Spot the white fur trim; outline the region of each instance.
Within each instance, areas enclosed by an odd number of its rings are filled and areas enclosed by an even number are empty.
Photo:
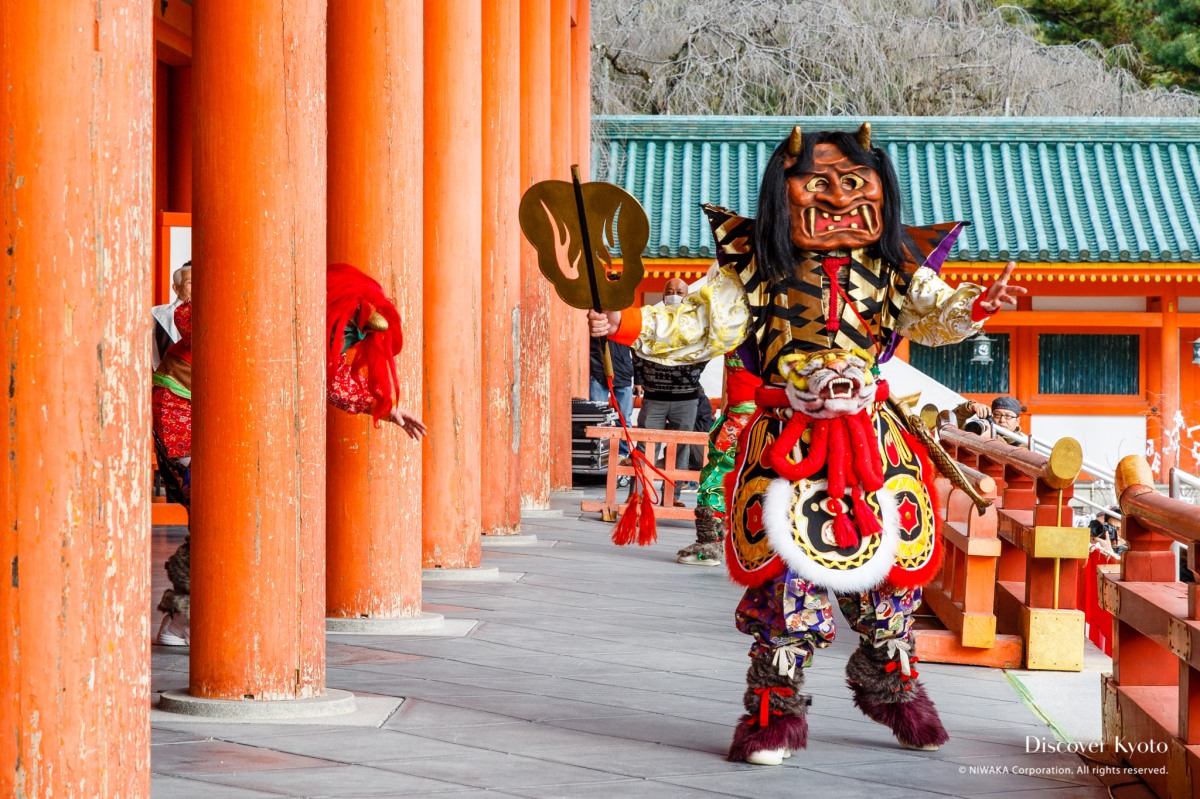
[[[795,573],[816,585],[844,593],[868,591],[884,582],[894,564],[899,542],[899,518],[894,494],[885,488],[875,493],[881,509],[882,523],[881,542],[874,556],[864,565],[849,571],[830,569],[815,562],[795,543],[790,517],[794,496],[793,483],[783,478],[777,478],[772,481],[765,494],[763,505],[763,521],[769,543]],[[817,486],[827,485],[826,481],[820,481]]]

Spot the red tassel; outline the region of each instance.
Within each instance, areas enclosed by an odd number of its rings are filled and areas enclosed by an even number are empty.
[[[871,491],[877,491],[883,487],[883,468],[876,431],[868,413],[864,410],[848,419],[848,431],[853,454],[851,461],[853,471],[864,488]]]
[[[890,395],[890,387],[888,383],[885,379],[878,379],[876,384],[875,401],[878,402],[883,402],[887,400]]]
[[[622,512],[613,530],[612,537],[613,543],[619,546],[623,546],[631,544],[636,540],[638,531],[641,506],[638,502],[639,496],[635,493],[631,498]]]
[[[833,527],[836,544],[841,549],[852,549],[857,547],[860,541],[858,532],[849,516],[844,509],[844,503],[839,505],[840,509],[834,516]]]
[[[640,518],[638,526],[637,545],[642,546],[653,545],[657,541],[656,520],[653,503],[648,493],[642,492],[639,514]]]
[[[862,490],[856,486],[853,492],[853,513],[861,536],[866,537],[882,532],[882,527],[878,518],[866,502]]]
[[[811,476],[826,463],[830,420],[817,420],[813,428],[812,438],[808,453],[801,461],[794,463],[790,460],[790,454],[802,434],[808,426],[809,417],[795,412],[785,427],[780,436],[772,446],[767,456],[769,464],[780,476],[794,482]]]
[[[840,310],[838,304],[838,298],[841,291],[839,279],[839,274],[841,267],[848,265],[851,260],[847,257],[824,257],[821,265],[827,276],[830,284],[829,289],[828,315],[826,325],[826,331],[836,331],[840,329]]]
[[[772,444],[768,457],[770,463],[775,470],[783,476],[793,479],[784,473],[791,464],[789,457],[792,450],[808,426],[809,417],[798,413],[794,413],[783,428],[778,439]]]
[[[848,434],[845,417],[839,417],[828,421],[829,433],[828,456],[826,462],[828,469],[828,493],[830,497],[840,499],[844,494],[847,487],[847,479],[850,469],[851,454],[849,450]]]

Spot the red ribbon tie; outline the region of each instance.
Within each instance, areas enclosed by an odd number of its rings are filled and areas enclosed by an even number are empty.
[[[782,716],[782,711],[770,709],[770,694],[775,693],[784,697],[793,696],[793,689],[781,686],[770,686],[762,688],[757,688],[753,690],[760,698],[759,718],[750,720],[749,725],[757,724],[763,728],[768,727],[770,715]]]

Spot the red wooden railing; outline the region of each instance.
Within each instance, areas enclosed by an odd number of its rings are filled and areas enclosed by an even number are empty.
[[[994,606],[997,568],[1002,546],[998,533],[998,512],[995,503],[980,514],[970,497],[944,477],[938,477],[937,488],[943,537],[946,553],[942,572],[923,591],[923,600],[945,626],[945,630],[917,629],[918,651],[926,661],[960,663],[998,667],[1018,667],[1023,661],[1023,641],[1019,636],[998,634]],[[980,495],[993,501],[998,497],[995,479],[964,465],[961,469]]]
[[[1175,540],[1188,545],[1188,569],[1194,578],[1198,572],[1197,545],[1200,541],[1200,508],[1157,493],[1149,464],[1141,456],[1128,456],[1117,466],[1116,485],[1122,516],[1122,532],[1130,547],[1121,558],[1120,574],[1104,574],[1100,605],[1114,616],[1113,673],[1104,677],[1102,702],[1105,737],[1112,750],[1141,771],[1142,778],[1159,797],[1200,797],[1200,612],[1197,583],[1177,582],[1177,557],[1170,547]]]
[[[922,649],[922,657],[988,665],[1014,665],[1022,659],[1015,646],[1020,642],[1026,668],[1077,671],[1082,669],[1084,645],[1084,616],[1078,604],[1078,591],[1088,553],[1089,530],[1073,527],[1073,513],[1069,504],[1082,462],[1082,451],[1075,439],[1061,439],[1048,456],[957,429],[944,416],[937,432],[943,445],[957,461],[996,483],[994,535],[991,524],[981,520],[962,528],[962,515],[973,513],[961,499],[947,507],[946,541],[956,551],[943,573],[941,586],[958,579],[959,563],[977,557],[977,575],[988,574],[994,561],[995,577],[991,586],[981,575],[967,585],[961,599],[963,613],[969,603],[976,609],[987,608],[990,587],[997,634],[991,645],[980,632],[988,617],[972,619],[975,629],[963,624],[961,648],[954,652]],[[959,606],[947,608],[936,594],[930,606],[950,630],[958,630]],[[968,650],[972,647],[981,651],[972,659]]]
[[[635,443],[642,445],[652,452],[659,443],[665,446],[664,464],[657,473],[647,469],[645,475],[654,479],[659,488],[659,503],[654,506],[655,519],[695,519],[694,507],[673,507],[673,487],[662,480],[659,473],[676,482],[699,481],[699,471],[707,457],[708,434],[701,432],[674,431],[640,428],[629,428],[630,436]],[[609,460],[605,500],[586,500],[581,502],[582,512],[600,512],[604,521],[614,521],[626,502],[623,491],[618,497],[618,478],[624,475],[634,475],[634,467],[620,465],[619,442],[625,435],[620,427],[590,426],[585,430],[588,438],[609,438]],[[685,470],[677,469],[678,446],[699,445],[704,454],[698,468]]]

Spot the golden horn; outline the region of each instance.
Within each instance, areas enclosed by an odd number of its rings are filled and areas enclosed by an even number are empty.
[[[363,327],[365,330],[369,330],[382,332],[388,330],[389,326],[386,319],[378,310],[373,311]]]
[[[864,150],[871,150],[871,127],[869,122],[863,122],[856,134],[857,141]]]
[[[788,155],[794,158],[799,157],[802,146],[802,135],[799,125],[793,127],[787,142],[787,149]]]

